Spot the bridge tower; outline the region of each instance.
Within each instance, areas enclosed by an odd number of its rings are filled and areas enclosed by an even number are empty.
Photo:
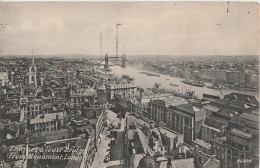
[[[121,66],[122,68],[126,68],[126,55],[124,53],[122,56],[122,62]]]
[[[105,63],[104,68],[107,69],[109,68],[108,59],[109,59],[107,54],[106,52],[105,59]]]

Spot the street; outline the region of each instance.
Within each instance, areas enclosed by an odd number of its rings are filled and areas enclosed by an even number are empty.
[[[123,160],[124,158],[124,132],[122,131],[118,131],[117,134],[117,138],[115,139],[115,143],[116,144],[112,145],[111,150],[111,161],[118,160]]]
[[[107,118],[109,121],[108,126],[109,124],[118,125],[119,122],[121,124],[121,128],[117,130],[118,129],[114,129],[119,132],[117,132],[117,136],[115,139],[115,144],[111,146],[110,160],[112,160],[106,163],[104,163],[105,156],[109,154],[108,148],[109,150],[110,148],[110,146],[107,145],[111,142],[109,141],[111,141],[109,137],[106,136],[110,134],[106,127],[103,133],[103,136],[101,136],[101,141],[97,148],[97,152],[96,152],[94,160],[91,166],[91,168],[97,168],[116,167],[124,167],[124,164],[123,166],[122,162],[124,159],[124,119],[122,119],[116,118],[117,114],[109,110],[107,110]]]

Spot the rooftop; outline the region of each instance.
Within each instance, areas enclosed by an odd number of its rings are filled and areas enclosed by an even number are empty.
[[[250,107],[250,105],[243,102],[237,101],[226,99],[218,99],[220,100],[216,100],[211,103],[212,104],[217,104],[218,107],[220,107],[224,108],[226,106],[230,106],[231,107],[245,109]],[[221,106],[222,105],[223,105],[225,106]]]
[[[197,144],[206,148],[210,148],[213,146],[209,143],[207,143],[199,139],[195,139],[197,140],[193,140],[192,142]]]
[[[259,101],[257,97],[255,96],[249,95],[238,93],[233,92],[229,94],[224,96],[224,98],[226,98],[230,100],[235,100],[241,102],[243,102],[256,105],[259,106]]]
[[[216,138],[215,141],[222,144],[225,142],[226,142],[227,138],[225,137],[219,137],[221,138]]]
[[[250,139],[252,136],[252,134],[244,132],[240,130],[233,128],[230,132],[230,134],[234,134],[238,136],[243,137],[247,139]]]
[[[147,138],[146,137],[144,133],[138,128],[136,128],[137,132],[139,136],[140,141],[141,141],[142,146],[144,150],[144,151],[149,152],[149,153],[152,157],[154,155],[154,151],[149,147]]]
[[[259,130],[259,119],[258,115],[252,114],[242,113],[244,114],[240,114],[242,115],[232,117],[230,121],[231,123],[240,125],[241,126],[245,126],[253,128]]]
[[[56,120],[56,116],[60,117],[59,118],[59,119],[63,119],[67,116],[67,112],[65,112],[61,111],[63,112],[50,113],[44,114],[40,114],[35,117],[36,118],[30,119],[30,124],[41,123],[48,122],[52,122],[50,121]]]
[[[175,107],[177,109],[181,111],[186,112],[193,115],[194,113],[195,115],[195,112],[192,105],[188,104],[181,104],[183,105],[179,105]]]
[[[171,96],[167,96],[165,97],[161,97],[157,99],[151,101],[155,104],[166,107],[175,106],[186,104],[188,104],[188,102],[184,99],[179,97]]]
[[[180,135],[180,134],[171,130],[163,128],[158,128],[161,133],[166,136],[170,138],[174,138]]]

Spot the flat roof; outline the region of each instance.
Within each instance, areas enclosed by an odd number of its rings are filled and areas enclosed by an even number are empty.
[[[246,137],[244,138],[250,139],[252,136],[252,134],[244,132],[235,128],[234,128],[229,132],[236,135],[237,135],[241,137]]]
[[[195,139],[197,140],[193,140],[191,141],[199,145],[207,148],[211,148],[213,146],[209,143],[207,143],[199,139]]]
[[[179,135],[181,135],[176,132],[174,132],[164,128],[158,128],[161,133],[169,137],[170,138],[174,138],[178,136]]]

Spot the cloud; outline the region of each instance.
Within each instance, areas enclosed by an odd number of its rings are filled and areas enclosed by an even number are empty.
[[[38,48],[39,54],[68,53],[100,54],[100,32],[102,32],[103,40],[103,54],[108,53],[111,55],[115,54],[116,24],[119,23],[123,24],[119,28],[119,51],[128,55],[135,54],[147,54],[194,55],[212,55],[216,54],[229,55],[239,55],[256,54],[259,52],[257,31],[258,33],[258,5],[254,3],[230,3],[229,10],[227,14],[227,3],[223,2],[217,3],[165,2],[101,2],[97,3],[91,2],[14,2],[11,3],[5,2],[0,4],[0,19],[9,24],[6,34],[6,42],[5,47],[17,54],[31,53],[33,47]]]

